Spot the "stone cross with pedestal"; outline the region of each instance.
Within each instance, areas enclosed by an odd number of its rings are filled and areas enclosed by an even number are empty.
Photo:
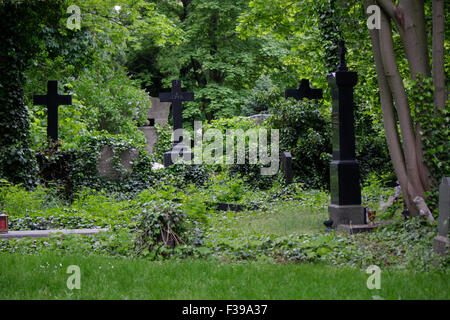
[[[450,213],[450,177],[444,177],[440,185],[439,192],[439,214],[438,231],[438,235],[434,239],[433,247],[436,253],[443,256],[447,256],[449,251],[450,246],[450,242],[448,236],[449,227],[450,219],[449,215]]]
[[[194,93],[190,92],[182,92],[181,87],[181,80],[172,80],[172,88],[171,92],[167,93],[160,93],[160,102],[172,102],[172,111],[174,122],[173,126],[174,132],[183,128],[182,121],[182,101],[194,101]],[[193,153],[183,144],[182,137],[173,141],[173,145],[170,151],[166,152],[164,155],[164,166],[167,167],[175,163],[173,159],[181,158],[185,160],[185,161],[189,161],[193,159]]]
[[[361,193],[359,177],[359,165],[356,159],[355,146],[354,117],[354,87],[357,83],[357,73],[349,71],[346,65],[345,57],[346,51],[345,45],[343,41],[340,42],[340,64],[336,71],[328,76],[328,82],[331,90],[332,98],[332,143],[333,147],[332,160],[330,165],[331,203],[328,209],[333,228],[336,228],[342,225],[348,226],[365,224],[365,211],[361,204]]]
[[[33,100],[35,105],[47,105],[47,115],[48,119],[47,124],[47,138],[54,141],[58,141],[58,107],[61,105],[72,105],[72,95],[58,95],[58,82],[55,80],[50,80],[47,84],[47,95],[34,95]]]

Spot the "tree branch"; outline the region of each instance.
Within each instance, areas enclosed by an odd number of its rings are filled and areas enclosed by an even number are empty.
[[[399,26],[403,28],[404,24],[404,19],[403,12],[390,0],[377,0],[378,4],[385,13]]]

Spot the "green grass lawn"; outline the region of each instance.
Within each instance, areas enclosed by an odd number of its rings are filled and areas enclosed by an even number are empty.
[[[371,299],[375,298],[392,299],[450,299],[450,282],[448,274],[430,273],[417,273],[394,271],[383,271],[381,275],[381,290],[370,290],[365,286],[368,276],[364,271],[350,268],[337,268],[315,264],[287,264],[231,263],[209,262],[200,260],[192,261],[159,263],[142,260],[123,259],[94,256],[59,256],[55,254],[36,255],[0,254],[0,299]],[[66,285],[69,276],[66,272],[68,265],[79,265],[81,272],[81,289],[69,290]]]
[[[265,211],[259,210],[255,211],[237,212],[219,212],[212,215],[209,220],[211,225],[214,229],[214,233],[230,233],[238,235],[272,235],[281,236],[305,234],[323,231],[326,229],[322,222],[328,219],[328,212],[324,209],[312,209],[300,206],[298,202],[292,201],[274,205],[269,210]]]

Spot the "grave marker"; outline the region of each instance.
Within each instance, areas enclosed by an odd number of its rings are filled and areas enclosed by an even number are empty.
[[[168,119],[170,111],[171,103],[169,102],[161,102],[159,98],[155,97],[151,97],[151,107],[148,111],[147,116],[148,125],[150,126],[154,126],[156,124],[164,125],[168,123]]]
[[[330,218],[333,222],[334,229],[340,225],[361,225],[365,224],[365,218],[364,209],[361,205],[361,192],[359,180],[359,165],[356,159],[355,146],[354,119],[354,100],[353,96],[354,88],[357,82],[357,73],[348,71],[345,59],[346,50],[344,42],[340,41],[340,64],[336,72],[328,76],[328,81],[332,95],[332,129],[333,158],[330,165],[331,191],[331,203],[328,209]]]
[[[281,158],[282,168],[285,180],[287,184],[291,184],[293,181],[292,162],[292,156],[290,152],[283,152],[281,156]]]
[[[183,128],[182,123],[182,101],[194,101],[194,93],[190,92],[182,92],[181,87],[181,80],[172,80],[172,88],[171,92],[167,93],[160,93],[160,102],[172,102],[172,110],[174,122],[174,131],[178,130]],[[174,163],[172,159],[177,157],[181,155],[183,159],[188,161],[193,159],[193,153],[189,151],[182,141],[182,137],[178,141],[174,141],[171,150],[164,154],[164,166],[169,166]]]
[[[132,171],[132,164],[139,156],[139,151],[135,149],[129,149],[122,152],[118,155],[120,162],[119,168],[115,168],[114,163],[114,156],[116,155],[116,151],[110,146],[106,145],[101,148],[100,152],[100,156],[97,164],[98,174],[102,177],[113,180],[124,178],[126,174],[130,174]],[[124,170],[121,172],[120,168]]]
[[[152,96],[151,101],[151,106],[147,112],[147,119],[143,127],[139,127],[138,129],[143,132],[146,139],[146,145],[145,150],[151,154],[153,152],[154,146],[158,140],[158,135],[155,126],[157,124],[164,126],[168,123],[168,117],[169,117],[171,102],[160,102],[160,99]]]
[[[448,238],[449,225],[450,221],[450,177],[444,177],[440,185],[439,190],[439,214],[438,231],[438,235],[434,239],[434,249],[437,254],[442,255],[447,255],[448,251],[450,247],[450,242]]]
[[[55,80],[50,80],[47,85],[48,89],[46,95],[34,95],[33,99],[35,105],[47,105],[47,115],[48,119],[47,128],[47,137],[54,141],[58,141],[58,107],[61,105],[72,105],[72,95],[58,95],[58,82]]]
[[[300,99],[306,98],[310,100],[321,99],[323,98],[323,90],[321,89],[313,89],[310,87],[310,83],[308,79],[302,79],[301,81],[298,89],[289,89],[285,91],[285,98],[293,97],[297,100],[302,100]]]

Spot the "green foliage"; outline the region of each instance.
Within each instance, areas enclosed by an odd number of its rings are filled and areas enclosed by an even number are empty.
[[[55,194],[49,190],[39,186],[31,191],[27,190],[23,185],[14,185],[4,180],[0,180],[0,206],[3,212],[11,217],[14,217],[18,215],[25,215],[29,214],[33,215],[37,214],[46,208],[56,205],[59,206],[59,201],[55,200]]]
[[[362,204],[363,206],[376,211],[377,219],[383,219],[383,217],[392,218],[396,213],[401,213],[404,210],[403,197],[402,193],[400,193],[396,201],[389,207],[385,205],[388,201],[390,197],[394,197],[396,190],[395,188],[387,188],[383,186],[386,185],[385,179],[380,178],[378,173],[372,172],[366,179],[361,191],[362,195]],[[400,220],[400,214],[399,214],[395,218]]]
[[[70,235],[62,237],[61,235],[54,235],[48,238],[0,239],[0,252],[19,253],[26,255],[51,253],[56,254],[66,255],[70,253],[84,256],[93,255],[91,254],[124,257],[131,257],[132,253],[133,237],[127,230],[120,229],[104,232],[100,232],[94,235],[85,236],[77,235]]]
[[[42,28],[40,40],[40,51],[34,58],[26,71],[27,82],[25,88],[28,105],[32,105],[32,95],[40,91],[45,92],[47,79],[57,79],[63,84],[62,91],[73,95],[73,106],[60,106],[60,134],[65,146],[70,149],[75,147],[79,141],[88,131],[105,130],[111,133],[120,133],[135,138],[138,134],[135,124],[143,122],[146,110],[150,105],[149,98],[144,90],[139,89],[140,83],[131,80],[123,67],[125,51],[135,38],[144,32],[160,44],[175,41],[172,36],[177,33],[173,25],[161,14],[157,12],[154,6],[144,1],[75,1],[81,11],[81,30],[69,30],[66,26],[67,17]],[[46,107],[42,106],[31,106],[31,110],[34,148],[45,146]],[[119,12],[112,8],[116,5],[122,6]]]
[[[210,199],[214,202],[227,203],[232,203],[239,202],[242,198],[245,191],[244,181],[241,179],[235,179],[231,178],[224,173],[218,175],[212,176],[211,183],[208,187],[208,191],[211,195]]]
[[[59,236],[35,240],[0,240],[0,251],[33,254],[50,251],[87,254],[96,253],[108,255],[139,256],[157,260],[169,258],[183,259],[189,257],[241,261],[300,262],[317,262],[340,266],[350,266],[364,268],[372,264],[390,268],[426,271],[434,269],[434,262],[437,257],[433,254],[432,241],[436,234],[435,226],[424,224],[416,218],[378,229],[372,233],[354,235],[335,233],[322,233],[329,197],[326,192],[314,190],[304,190],[297,184],[284,187],[277,186],[267,191],[248,190],[241,180],[228,178],[223,174],[215,178],[203,189],[192,185],[181,190],[165,182],[148,189],[128,201],[121,201],[106,193],[86,189],[78,193],[72,204],[57,199],[55,190],[39,188],[35,191],[27,191],[22,187],[4,183],[0,189],[0,205],[11,216],[10,229],[78,228],[109,227],[113,231],[86,237]],[[239,198],[242,204],[254,201],[265,204],[260,209],[241,212],[213,212],[208,206],[209,201],[235,201]],[[381,187],[381,183],[374,180],[371,186],[364,188],[365,202],[374,204],[390,195]],[[443,260],[444,266],[439,268],[446,268],[448,261]]]
[[[433,89],[432,78],[424,78],[420,77],[416,80],[411,80],[409,84],[410,98],[416,105],[416,109],[413,113],[413,118],[416,123],[420,125],[420,129],[423,147],[424,163],[430,171],[430,177],[432,181],[432,187],[427,196],[427,204],[433,212],[437,214],[438,208],[438,197],[439,199],[438,189],[442,178],[450,175],[450,156],[449,152],[450,148],[450,121],[449,108],[439,109],[434,108],[433,99]]]
[[[293,170],[298,179],[307,186],[316,188],[327,187],[329,184],[329,166],[331,149],[330,128],[329,120],[319,111],[320,108],[316,102],[304,99],[300,101],[295,101],[291,100],[281,101],[271,110],[272,114],[268,122],[271,127],[280,130],[280,152],[290,151],[293,158]]]
[[[358,84],[355,88],[355,125],[357,157],[361,165],[361,174],[362,180],[372,172],[392,172],[388,151],[386,145],[378,91],[378,86],[374,64],[370,38],[366,22],[362,1],[307,0],[296,3],[291,1],[259,0],[250,1],[248,10],[241,16],[237,30],[242,37],[273,35],[280,43],[292,48],[282,58],[283,63],[292,69],[291,73],[292,79],[282,82],[291,86],[298,84],[298,79],[307,78],[312,81],[312,86],[319,88],[324,88],[324,99],[319,108],[325,116],[329,116],[331,96],[326,88],[326,75],[336,69],[339,59],[337,44],[340,39],[345,40],[348,51],[347,62],[351,70],[358,72]],[[318,176],[323,174],[320,170]]]
[[[194,0],[181,2],[173,1],[153,1],[158,8],[168,16],[183,32],[183,38],[178,45],[170,44],[161,47],[148,38],[141,42],[141,46],[132,50],[129,55],[129,66],[135,76],[143,81],[145,87],[154,95],[170,87],[170,81],[176,78],[182,78],[185,88],[195,93],[195,101],[184,104],[183,118],[187,120],[187,125],[194,120],[208,120],[234,116],[241,114],[242,101],[262,73],[269,73],[284,76],[284,67],[279,62],[281,53],[286,48],[280,48],[279,44],[269,36],[263,39],[239,39],[236,33],[237,17],[243,13],[247,4],[247,0]],[[155,61],[150,66],[147,61]]]
[[[244,100],[245,105],[242,108],[242,112],[244,116],[249,116],[261,113],[266,113],[273,108],[273,104],[280,99],[282,95],[281,91],[279,87],[274,85],[271,79],[267,75],[262,75],[256,82],[254,87],[251,92],[249,97]]]
[[[155,257],[155,255],[169,253],[164,250],[167,248],[173,248],[183,241],[183,234],[186,229],[185,221],[186,217],[181,209],[181,205],[168,201],[156,201],[143,204],[142,209],[137,221],[135,233],[135,246],[137,254],[145,256]]]
[[[0,68],[1,79],[0,84],[0,103],[2,107],[0,111],[0,176],[16,183],[23,183],[28,187],[35,186],[36,162],[33,158],[33,154],[30,145],[28,111],[25,105],[23,96],[24,74],[28,61],[39,51],[39,38],[41,34],[40,30],[36,30],[36,25],[40,25],[56,23],[61,15],[61,9],[62,1],[32,1],[25,3],[7,0],[0,3],[0,16],[3,31],[0,37],[0,58],[2,62]]]
[[[141,122],[145,119],[147,110],[151,107],[150,99],[146,92],[137,88],[138,86],[135,82],[129,79],[124,69],[115,70],[110,67],[104,66],[98,66],[94,74],[90,70],[80,75],[78,79],[73,82],[73,90],[75,94],[75,107],[84,112],[83,117],[88,124],[89,130],[104,130],[114,134],[137,135],[133,131],[137,130],[135,123]]]
[[[161,163],[163,163],[164,157],[164,153],[169,151],[171,148],[173,144],[172,133],[173,129],[168,125],[161,126],[160,124],[155,124],[156,130],[158,137],[156,144],[154,146],[154,152],[153,152],[155,159],[156,159]]]
[[[17,185],[12,185],[4,181],[0,188],[0,206],[3,212],[8,214],[10,223],[9,228],[12,230],[30,230],[61,229],[65,228],[72,229],[88,228],[111,227],[126,227],[132,223],[132,218],[137,215],[133,205],[125,201],[119,201],[112,196],[107,194],[103,191],[98,191],[90,189],[83,189],[74,196],[74,201],[70,204],[59,194],[57,189],[39,186],[33,191],[26,191],[23,186]]]

